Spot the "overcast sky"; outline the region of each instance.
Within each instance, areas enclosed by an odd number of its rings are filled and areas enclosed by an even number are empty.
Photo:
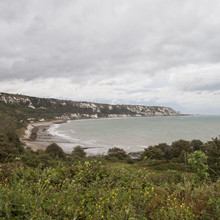
[[[169,106],[184,113],[199,113],[220,114],[220,0],[214,0],[130,0],[10,0],[0,0],[0,91],[3,92],[24,94],[33,96],[58,98],[75,100],[101,102],[116,104],[137,104]]]

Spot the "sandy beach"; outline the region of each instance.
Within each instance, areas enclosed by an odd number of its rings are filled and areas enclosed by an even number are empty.
[[[48,145],[52,143],[66,143],[67,141],[51,135],[48,131],[49,126],[56,124],[64,123],[67,121],[63,120],[52,120],[54,121],[35,122],[28,125],[24,135],[21,139],[21,141],[25,143],[25,145],[31,147],[34,151],[41,150],[45,150]]]
[[[48,147],[47,146],[53,143],[55,143],[62,147],[65,153],[70,154],[72,153],[73,148],[80,144],[78,142],[70,141],[62,137],[54,135],[52,135],[49,131],[50,126],[57,124],[65,123],[68,121],[64,120],[52,120],[54,121],[37,122],[31,123],[28,125],[24,135],[21,139],[22,142],[25,143],[26,147],[30,147],[34,151],[40,150],[44,150]],[[102,149],[98,146],[92,146],[88,147],[84,145],[82,145],[88,156],[89,155],[101,155],[103,154],[102,150],[100,154],[100,149]]]

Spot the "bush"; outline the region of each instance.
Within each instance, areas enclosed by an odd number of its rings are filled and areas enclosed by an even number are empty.
[[[191,142],[183,140],[180,140],[173,142],[171,146],[172,148],[171,153],[173,158],[174,157],[179,157],[182,151],[189,152],[187,153],[191,152],[191,148],[190,143]]]
[[[24,149],[19,139],[14,138],[14,140],[9,140],[9,139],[6,134],[1,134],[0,132],[0,162],[6,162],[13,161],[18,155],[18,157],[23,153]]]
[[[166,220],[183,219],[189,220],[200,219],[219,219],[220,191],[220,182],[199,182],[198,188],[191,180],[191,174],[185,174],[175,171],[160,172],[138,167],[120,163],[114,164],[110,163],[105,165],[96,160],[86,160],[68,164],[62,162],[53,167],[42,169],[42,167],[31,168],[19,162],[4,164],[0,167],[0,219],[162,219]]]
[[[16,157],[17,156],[19,157],[20,154],[23,153],[24,149],[23,146],[18,137],[16,129],[16,121],[12,118],[6,115],[0,114],[0,162],[6,162],[13,161]]]
[[[17,129],[16,125],[16,121],[12,118],[7,115],[1,114],[0,115],[0,133],[2,133],[6,134],[9,140],[11,141],[15,138],[17,137],[16,129]]]
[[[148,167],[153,170],[158,170],[162,171],[175,170],[183,172],[190,172],[191,170],[190,166],[188,165],[186,165],[182,163],[176,163],[172,161],[173,162],[167,163],[164,161],[155,161],[153,162],[148,164]]]
[[[128,157],[126,160],[127,163],[130,164],[134,164],[136,162],[134,160]]]
[[[149,165],[147,166],[157,166],[162,164],[166,164],[166,160],[153,160],[147,164]]]
[[[196,139],[192,140],[190,144],[193,150],[193,151],[202,150],[203,148],[203,142],[199,140],[194,140]]]
[[[170,153],[172,148],[171,147],[171,146],[165,143],[161,143],[155,146],[158,150],[159,149],[164,153],[163,158],[166,158],[164,159],[168,160],[172,158]]]
[[[178,158],[180,163],[187,163],[187,158],[188,160],[187,156],[187,152],[184,150],[182,150]]]
[[[203,179],[207,178],[209,174],[208,173],[208,165],[206,165],[207,160],[207,156],[201,151],[196,151],[193,153],[188,155],[188,161],[189,163],[192,167],[193,172],[201,179]]]
[[[115,147],[110,149],[109,148],[107,155],[110,157],[115,157],[119,159],[123,159],[127,158],[127,154],[126,153],[123,149]]]
[[[47,153],[52,157],[65,158],[65,154],[61,147],[60,147],[55,143],[50,144],[48,147],[47,147],[45,152]]]
[[[181,161],[179,157],[175,157],[170,160],[172,163],[181,163]]]
[[[86,153],[82,147],[78,145],[79,146],[77,146],[73,149],[72,154],[73,157],[78,159],[83,158],[87,157],[86,156]]]
[[[220,138],[213,138],[215,139],[211,139],[213,140],[206,143],[204,148],[206,155],[213,157],[215,157],[220,158]]]
[[[154,159],[158,160],[163,159],[164,153],[163,151],[158,148],[154,146],[149,146],[142,154],[142,159],[146,158],[149,159]]]

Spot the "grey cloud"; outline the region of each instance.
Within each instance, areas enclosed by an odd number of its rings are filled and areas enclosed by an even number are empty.
[[[182,87],[181,89],[185,91],[219,91],[220,89],[220,82],[212,83],[209,85],[200,85],[198,81],[197,83],[199,84],[195,85],[191,84],[187,86]],[[202,93],[197,93],[200,94]]]
[[[28,0],[21,0],[19,1],[15,0],[11,0],[3,1],[5,0],[0,0],[0,20],[7,22],[7,23],[11,22],[15,22],[16,23],[22,19],[25,15],[27,12]]]
[[[130,72],[153,75],[160,71],[192,63],[211,62],[218,62],[219,54],[217,48],[220,31],[220,21],[216,4],[207,1],[201,1],[199,6],[193,1],[186,1],[182,3],[178,1],[144,1],[140,2],[126,1],[114,1],[114,5],[110,1],[102,2],[95,0],[89,3],[84,1],[65,2],[33,1],[23,1],[19,4],[15,1],[10,1],[12,6],[5,5],[6,10],[5,15],[0,17],[7,24],[6,35],[0,39],[3,44],[7,45],[9,51],[13,48],[17,51],[16,56],[8,57],[3,53],[1,57],[13,60],[12,64],[6,69],[6,73],[0,73],[5,79],[15,77],[22,78],[26,80],[42,77],[53,77],[60,76],[80,79],[79,78],[92,74],[110,76]],[[19,14],[23,14],[23,23],[15,22]],[[15,11],[14,23],[7,23],[11,19],[11,13]],[[24,6],[29,9],[23,11]],[[212,10],[211,15],[208,11]]]
[[[173,86],[179,90],[186,91],[219,91],[220,89],[220,80],[219,76],[220,70],[220,64],[210,64],[208,65],[199,65],[201,66],[195,65],[190,65],[185,67],[181,69],[173,69],[169,80],[172,86]]]

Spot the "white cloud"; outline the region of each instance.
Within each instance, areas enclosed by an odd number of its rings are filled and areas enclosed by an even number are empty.
[[[175,69],[175,68],[171,71],[170,80],[171,85],[172,85],[178,89],[184,91],[184,90],[191,91],[209,91],[209,90],[213,91],[220,90],[220,62],[219,64],[199,65],[190,65],[183,68]]]

